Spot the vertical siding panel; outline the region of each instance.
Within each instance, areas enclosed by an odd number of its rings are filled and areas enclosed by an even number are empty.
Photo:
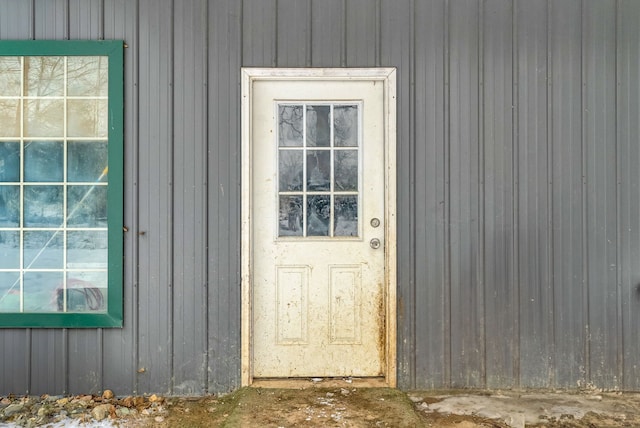
[[[587,162],[587,196],[586,205],[587,231],[588,315],[590,381],[596,386],[619,387],[617,353],[619,345],[617,341],[617,293],[616,274],[617,270],[616,249],[617,245],[616,198],[616,130],[615,126],[616,62],[615,1],[590,0],[585,2],[584,47],[583,55],[585,67],[584,134]]]
[[[173,259],[174,271],[174,306],[173,393],[181,395],[190,394],[201,394],[207,389],[203,382],[205,378],[206,326],[206,300],[203,291],[205,287],[206,253],[205,219],[206,207],[206,158],[207,154],[206,139],[206,57],[206,1],[187,2],[175,10],[174,113],[175,122],[174,135],[175,141],[174,154],[174,255]]]
[[[415,20],[421,24],[416,26],[416,50],[415,54],[416,70],[415,117],[416,135],[415,139],[416,183],[415,245],[416,271],[415,300],[416,304],[415,373],[417,388],[440,388],[449,386],[445,368],[447,324],[448,310],[445,306],[448,288],[444,278],[445,263],[444,252],[445,225],[444,218],[445,157],[444,134],[444,68],[442,60],[444,55],[444,35],[445,1],[416,2]]]
[[[28,39],[33,37],[34,10],[32,8],[32,2],[23,0],[1,0],[0,4],[0,8],[3,12],[0,15],[0,40],[4,40]]]
[[[29,365],[30,359],[28,342],[30,335],[29,330],[19,329],[6,329],[0,331],[0,395],[3,395],[12,393],[17,395],[22,394],[27,394],[29,391],[29,380],[30,372]]]
[[[123,234],[124,248],[123,294],[124,298],[124,328],[120,330],[114,329],[106,329],[103,336],[104,344],[103,371],[104,387],[121,393],[137,391],[136,374],[137,365],[138,297],[137,269],[138,263],[137,238],[138,226],[137,214],[138,206],[137,197],[138,181],[137,177],[138,147],[138,72],[138,1],[106,0],[104,8],[105,39],[123,39],[129,46],[124,51],[124,162],[124,223],[129,231]]]
[[[378,39],[377,34],[378,25],[377,20],[376,8],[373,4],[372,0],[347,0],[346,7],[346,58],[348,67],[370,67],[376,65],[376,55]]]
[[[53,330],[41,329],[43,330],[32,330],[30,346],[31,358],[29,378],[31,382],[28,388],[28,393],[35,395],[57,393],[68,393],[68,370],[65,358],[67,357],[65,332],[59,329]]]
[[[583,324],[583,294],[586,290],[583,274],[582,258],[583,240],[582,209],[582,168],[581,75],[581,4],[579,0],[558,3],[554,1],[551,15],[552,85],[551,113],[552,117],[553,219],[553,272],[555,340],[555,380],[557,385],[565,387],[574,386],[585,379],[586,364],[584,352],[585,328]]]
[[[445,0],[444,12],[443,49],[444,47],[443,58],[444,98],[443,106],[444,126],[443,144],[444,150],[444,184],[443,211],[444,239],[443,255],[444,263],[444,289],[443,310],[444,314],[443,325],[445,343],[444,344],[444,378],[446,386],[451,386],[452,353],[451,338],[451,313],[452,309],[451,298],[451,228],[450,224],[451,214],[451,150],[450,146],[451,136],[451,129],[450,122],[451,112],[450,107],[451,103],[450,64],[451,53],[450,42],[450,0]]]
[[[550,280],[549,253],[551,244],[548,239],[547,221],[549,214],[547,180],[548,171],[547,114],[547,30],[547,0],[519,0],[516,6],[518,69],[518,163],[518,265],[520,292],[520,384],[524,387],[544,387],[548,385],[551,366],[552,338],[550,334],[553,320],[552,294]]]
[[[95,394],[102,390],[102,372],[101,367],[103,355],[102,354],[102,343],[96,329],[69,329],[69,334],[67,354],[68,356],[68,388],[67,392],[71,394]]]
[[[307,41],[310,36],[309,32],[311,31],[309,19],[310,11],[310,0],[279,0],[277,3],[277,19],[278,23],[277,34],[277,67],[303,67],[307,65],[307,59],[310,58],[310,52],[307,52],[309,46]]]
[[[513,239],[513,167],[512,112],[513,108],[512,55],[512,21],[511,0],[490,0],[485,3],[484,17],[483,64],[484,87],[482,100],[484,107],[484,151],[482,155],[484,162],[484,202],[484,241],[485,249],[483,263],[485,274],[486,352],[487,387],[513,387],[515,378],[513,370],[514,346],[517,340],[517,308],[511,305],[517,292],[518,283],[512,283],[513,265],[512,243]]]
[[[620,0],[618,4],[617,24],[618,28],[617,47],[618,88],[616,109],[617,113],[619,203],[619,218],[618,237],[620,241],[619,270],[619,287],[621,294],[621,307],[622,311],[624,379],[623,388],[627,390],[638,390],[640,386],[640,365],[638,360],[640,353],[640,270],[640,222],[640,167],[640,146],[637,141],[640,130],[640,63],[638,48],[640,44],[640,3],[633,0]]]
[[[479,273],[480,236],[479,229],[480,200],[479,167],[478,79],[478,23],[479,3],[475,1],[456,1],[451,3],[450,48],[450,184],[451,199],[450,216],[451,241],[451,360],[452,386],[480,387],[483,383],[483,316],[482,312],[483,286]]]
[[[397,206],[405,208],[399,210],[397,219],[398,271],[397,279],[398,311],[398,385],[402,388],[415,388],[415,269],[413,243],[414,227],[413,229],[414,214],[412,210],[413,204],[414,184],[411,178],[411,146],[413,145],[411,127],[413,123],[412,116],[411,93],[413,72],[411,68],[413,55],[411,16],[412,0],[383,0],[381,7],[381,65],[397,67],[397,121],[398,125],[397,142],[398,183],[397,187]]]
[[[277,66],[277,30],[278,26],[277,17],[277,0],[242,0],[241,2],[242,34],[242,66],[271,67]],[[218,6],[221,3],[213,3]]]
[[[145,77],[140,80],[139,143],[140,148],[139,171],[139,303],[139,334],[138,339],[140,372],[138,376],[138,387],[143,391],[166,392],[170,390],[171,374],[171,296],[171,242],[172,164],[171,160],[172,150],[172,75],[172,5],[170,0],[140,0],[140,65],[140,75]]]
[[[240,156],[240,80],[241,54],[252,65],[271,65],[253,61],[261,55],[250,50],[255,40],[242,37],[242,26],[251,25],[252,19],[242,17],[242,11],[247,9],[247,2],[244,6],[235,0],[217,0],[209,5],[209,47],[208,138],[209,142],[208,199],[208,227],[209,257],[208,261],[209,295],[208,353],[209,357],[209,392],[220,392],[232,390],[240,385],[240,238]],[[257,12],[249,10],[250,16]],[[248,45],[243,49],[243,41]]]
[[[344,35],[344,4],[345,0],[327,0],[317,1],[312,1],[312,66],[317,67],[336,67],[345,66],[342,63],[343,52],[345,44]]]
[[[124,327],[120,329],[105,329],[103,336],[103,388],[112,390],[119,395],[136,393],[137,346],[138,300],[137,268],[138,264],[137,241],[138,226],[137,213],[138,205],[137,198],[138,181],[137,177],[138,147],[138,51],[139,47],[137,34],[138,24],[138,14],[137,1],[123,0],[105,0],[104,11],[104,39],[123,39],[128,46],[124,51],[124,183],[124,223],[128,230],[123,236],[124,246],[123,296],[124,314]]]
[[[104,27],[103,14],[104,0],[69,0],[69,26],[70,30],[69,39],[82,39],[95,40],[104,38]]]
[[[68,22],[69,18],[68,4],[68,0],[35,0],[35,17],[34,21],[35,39],[49,39],[60,40],[69,38],[69,26]]]

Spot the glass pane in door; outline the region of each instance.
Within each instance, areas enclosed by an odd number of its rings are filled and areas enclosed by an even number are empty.
[[[356,102],[338,103],[313,101],[315,102],[283,103],[277,105],[277,161],[278,175],[277,179],[278,201],[278,237],[359,237],[359,222],[361,174],[360,127],[362,105]]]

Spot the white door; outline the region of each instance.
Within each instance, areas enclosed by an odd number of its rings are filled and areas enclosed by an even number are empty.
[[[291,80],[257,80],[252,84],[250,158],[250,204],[249,211],[251,275],[251,369],[253,378],[295,377],[384,376],[387,369],[387,315],[385,259],[386,235],[385,146],[385,86],[378,80],[341,80],[337,79]]]

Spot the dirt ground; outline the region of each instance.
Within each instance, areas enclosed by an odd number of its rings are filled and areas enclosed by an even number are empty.
[[[167,403],[169,413],[161,423],[150,419],[142,426],[176,428],[209,427],[380,427],[402,428],[425,427],[429,426],[466,428],[473,427],[507,427],[478,417],[449,415],[429,415],[419,411],[403,392],[386,388],[359,389],[355,388],[325,388],[319,387],[306,389],[281,389],[245,388],[233,394],[221,398],[211,397],[204,397],[197,399],[174,399]]]
[[[381,386],[364,379],[314,379],[293,381],[262,381],[261,387],[243,388],[229,395],[194,397],[165,397],[161,395],[119,397],[109,389],[98,395],[54,396],[14,396],[0,397],[0,428],[36,427],[59,428],[121,428],[261,427],[389,427],[393,428],[414,427],[471,428],[477,427],[512,428],[570,428],[593,427],[601,428],[640,427],[640,393],[623,393],[588,389],[580,391],[477,391],[467,390],[445,391],[412,391],[407,393],[394,389],[372,386]]]
[[[326,387],[321,384],[302,389],[244,388],[232,394],[221,397],[210,396],[195,398],[167,398],[165,404],[166,414],[162,416],[149,416],[143,419],[120,420],[120,426],[169,428],[214,427],[415,427],[470,428],[477,427],[523,428],[590,427],[640,427],[640,394],[605,393],[594,391],[578,393],[485,392],[481,391],[413,392],[407,393],[387,388],[359,388],[351,386]]]

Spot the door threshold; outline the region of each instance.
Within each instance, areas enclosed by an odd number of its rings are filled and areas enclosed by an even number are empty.
[[[254,378],[251,387],[262,388],[302,389],[315,388],[388,388],[389,385],[384,377],[346,377],[334,378],[328,377],[324,378],[318,377],[310,378]]]

